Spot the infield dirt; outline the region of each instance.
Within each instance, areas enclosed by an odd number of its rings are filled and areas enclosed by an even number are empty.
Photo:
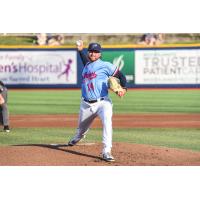
[[[182,128],[200,128],[200,114],[128,114],[130,115],[124,114],[120,114],[116,115],[113,115],[113,127],[116,128],[145,128],[145,127],[149,128],[158,127],[163,128],[161,127]],[[11,116],[11,123],[12,127],[77,127],[78,115],[71,114],[69,115],[15,115]],[[98,117],[93,123],[91,127],[98,128],[102,127],[101,122]]]

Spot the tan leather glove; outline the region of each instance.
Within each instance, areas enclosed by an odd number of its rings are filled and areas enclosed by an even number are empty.
[[[119,78],[118,80],[116,77],[110,76],[108,80],[109,88],[114,92],[120,97],[123,97],[125,95],[126,91],[127,90],[123,88],[120,84]]]

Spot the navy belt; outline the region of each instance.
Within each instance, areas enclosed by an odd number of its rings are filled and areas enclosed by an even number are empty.
[[[104,100],[104,98],[102,98],[95,100],[91,100],[91,101],[86,99],[82,99],[86,102],[91,103],[96,103],[96,102]]]

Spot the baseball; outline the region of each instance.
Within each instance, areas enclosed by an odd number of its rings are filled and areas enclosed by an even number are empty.
[[[81,41],[79,40],[77,41],[76,42],[77,46],[80,46],[81,45]]]

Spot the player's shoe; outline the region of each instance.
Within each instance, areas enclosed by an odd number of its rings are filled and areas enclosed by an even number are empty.
[[[110,152],[105,152],[107,153],[103,153],[103,160],[107,161],[108,162],[114,162],[115,160],[113,156],[112,156]]]
[[[71,139],[68,143],[68,146],[74,146],[75,145],[84,138],[85,138],[85,135],[84,135],[80,137],[75,137]]]
[[[7,125],[5,126],[4,127],[3,131],[7,133],[11,132],[10,131],[9,125],[8,127]]]
[[[79,143],[74,140],[70,140],[68,143],[68,146],[73,146],[77,144],[75,143]]]

